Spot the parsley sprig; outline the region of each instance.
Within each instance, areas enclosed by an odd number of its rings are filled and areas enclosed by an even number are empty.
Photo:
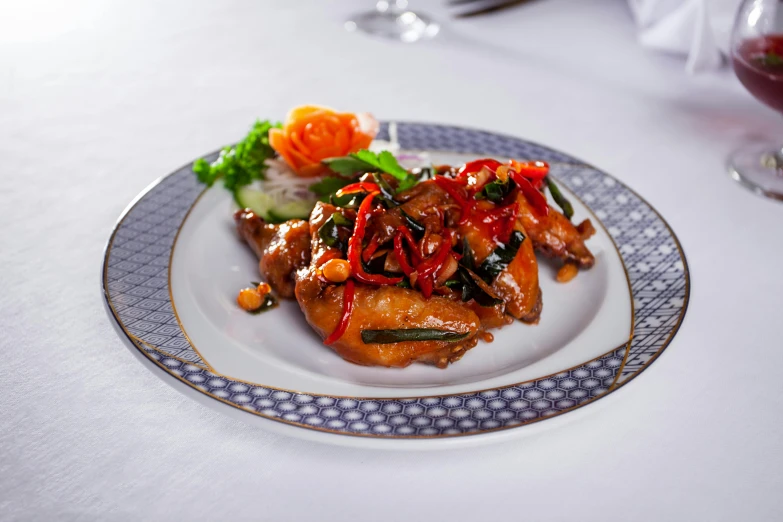
[[[265,160],[274,156],[275,152],[270,145],[268,134],[270,129],[282,127],[280,123],[274,123],[267,121],[256,121],[246,137],[234,146],[229,146],[222,149],[218,158],[211,164],[202,158],[196,161],[193,166],[193,170],[199,181],[211,187],[216,181],[222,179],[225,188],[233,192],[240,187],[248,185],[258,179],[263,179],[267,168]]]

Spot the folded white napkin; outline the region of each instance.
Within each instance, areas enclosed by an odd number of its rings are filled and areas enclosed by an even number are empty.
[[[725,63],[724,56],[728,56],[730,39],[733,22],[741,0],[629,0],[630,6],[640,30],[639,38],[642,45],[687,57],[686,68],[689,72],[697,72],[719,68]]]

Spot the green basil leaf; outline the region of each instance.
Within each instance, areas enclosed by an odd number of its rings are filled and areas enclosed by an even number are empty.
[[[362,201],[365,194],[361,193],[356,193],[352,194],[346,194],[339,197],[333,194],[328,197],[328,201],[333,205],[337,207],[348,209],[357,209],[360,205]]]
[[[348,176],[366,172],[383,172],[389,174],[399,181],[397,192],[401,192],[410,188],[418,182],[418,178],[401,167],[392,153],[388,151],[383,151],[377,154],[367,149],[363,149],[344,157],[328,158],[321,162],[337,173]]]
[[[353,228],[354,222],[347,218],[339,212],[334,212],[331,216],[331,218],[337,226],[344,226],[348,227]]]
[[[464,303],[470,301],[473,297],[476,291],[477,286],[470,277],[464,270],[459,270],[458,274],[462,282],[462,294],[461,299]]]
[[[419,178],[413,175],[408,175],[405,179],[400,182],[397,191],[399,193],[403,192],[413,187],[419,182]]]
[[[352,176],[358,173],[368,172],[373,170],[373,165],[367,163],[358,158],[351,156],[345,156],[343,157],[339,157],[329,158],[322,160],[322,164],[326,165],[329,169],[338,174],[345,176]]]
[[[335,193],[340,189],[354,182],[354,179],[339,177],[329,176],[324,178],[320,181],[309,186],[308,189],[312,192],[320,196],[328,196]]]
[[[516,255],[525,237],[520,231],[514,230],[507,244],[498,246],[484,261],[476,272],[481,276],[483,280],[489,284],[506,268]]]
[[[501,202],[505,197],[507,193],[508,184],[496,180],[485,185],[481,192],[479,194],[483,195],[486,199],[495,203]]]
[[[570,220],[574,213],[572,205],[568,199],[564,196],[557,185],[551,180],[549,176],[546,176],[545,181],[550,192],[557,205],[561,208],[565,217]]]
[[[353,226],[353,222],[347,219],[339,212],[335,212],[322,224],[318,231],[319,238],[329,247],[337,248],[344,251],[347,246],[344,241],[340,238],[338,226]]]
[[[477,281],[481,277],[468,269],[460,266],[458,274],[462,282],[462,301],[466,302],[473,298],[480,306],[487,307],[493,307],[504,302],[503,300],[494,295],[487,293]]]
[[[369,150],[364,149],[350,155],[350,157],[361,161],[372,166],[375,171],[385,172],[393,176],[399,181],[405,180],[410,174],[403,168],[399,165],[395,157],[388,151],[382,151],[378,155]]]
[[[394,190],[389,184],[383,177],[380,173],[373,173],[373,178],[380,189],[382,198],[389,206],[399,206],[399,203],[394,200]]]
[[[405,210],[399,209],[406,222],[408,227],[411,231],[414,238],[418,240],[422,238],[426,230],[424,226],[404,211]]]
[[[472,332],[460,332],[427,328],[414,328],[412,329],[367,330],[362,330],[361,334],[362,340],[365,344],[387,344],[399,342],[414,341],[427,341],[432,340],[439,341],[454,342],[466,339]]]
[[[467,237],[463,236],[462,254],[462,258],[459,263],[469,269],[474,270],[475,266],[475,261],[473,252],[469,244]]]

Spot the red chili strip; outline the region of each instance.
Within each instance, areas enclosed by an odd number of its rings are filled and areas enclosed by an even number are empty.
[[[490,158],[486,158],[469,162],[463,165],[459,170],[457,176],[458,179],[464,179],[469,175],[480,171],[482,168],[487,167],[490,171],[494,173],[501,163],[496,160]]]
[[[549,208],[545,196],[531,184],[529,180],[515,171],[511,171],[511,177],[519,187],[522,193],[537,213],[543,216],[548,216]]]
[[[506,206],[494,208],[490,210],[478,211],[476,213],[479,217],[482,223],[488,225],[489,232],[491,239],[500,241],[506,243],[511,234],[519,211],[518,203],[516,201]]]
[[[377,250],[379,246],[379,237],[376,233],[370,241],[370,242],[364,250],[362,254],[362,258],[366,264],[371,261],[373,255]]]
[[[409,263],[403,247],[403,241],[404,231],[409,230],[401,225],[398,229],[398,233],[394,237],[394,254],[401,269],[406,276],[410,277],[414,270]]]
[[[432,294],[433,290],[433,283],[430,277],[423,277],[417,273],[416,284],[420,290],[422,294],[425,298],[429,298]]]
[[[339,339],[340,339],[347,329],[352,313],[355,297],[355,282],[350,278],[345,284],[342,313],[340,320],[336,328],[324,341],[324,345],[330,345]]]
[[[421,256],[418,249],[418,245],[410,230],[406,226],[401,226],[396,230],[404,237],[408,243],[411,250],[411,254],[414,264],[418,264],[421,260]]]
[[[463,187],[457,182],[451,179],[441,176],[435,176],[434,180],[436,184],[450,195],[457,203],[461,208],[461,216],[458,224],[463,224],[468,220],[471,209],[472,210],[474,202],[468,199],[462,195],[461,191]]]
[[[366,182],[359,182],[350,184],[338,190],[336,194],[338,197],[343,195],[355,193],[366,192],[380,192],[380,188],[376,183]]]
[[[354,230],[349,242],[347,257],[351,267],[353,277],[358,281],[366,284],[379,285],[391,285],[396,284],[402,281],[402,277],[398,277],[392,278],[376,274],[370,274],[365,271],[362,262],[361,254],[362,246],[366,229],[367,219],[370,212],[374,197],[381,193],[378,191],[373,191],[364,198],[357,212],[357,216],[354,225]]]
[[[429,298],[433,292],[435,276],[445,263],[451,251],[451,231],[445,230],[438,252],[423,262],[416,266],[417,278],[417,284],[425,298]]]
[[[434,274],[442,267],[446,260],[451,249],[451,234],[449,230],[444,230],[444,235],[437,253],[426,260],[417,266],[416,269],[420,277],[425,277]]]

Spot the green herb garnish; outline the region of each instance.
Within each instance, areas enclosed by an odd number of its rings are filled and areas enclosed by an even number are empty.
[[[382,172],[392,175],[399,183],[397,192],[401,192],[410,188],[418,182],[418,178],[401,167],[392,153],[388,151],[383,151],[377,154],[367,149],[364,149],[343,157],[329,158],[321,162],[333,171],[344,176],[352,176],[359,173],[372,172]]]
[[[476,272],[490,285],[494,280],[510,263],[516,255],[525,237],[520,231],[514,230],[507,244],[498,246],[483,262]]]
[[[326,202],[329,201],[330,196],[342,188],[354,182],[354,179],[331,176],[324,178],[320,181],[309,186],[309,190],[319,196],[319,200]]]
[[[343,226],[351,228],[353,227],[353,222],[344,217],[340,212],[334,212],[321,226],[318,231],[319,238],[328,246],[342,250],[346,250],[347,244],[340,238],[338,226]]]
[[[373,173],[373,178],[380,189],[382,198],[387,204],[388,207],[399,206],[399,204],[394,199],[394,190],[384,178],[381,173]]]
[[[346,209],[357,209],[360,205],[365,195],[362,193],[355,193],[351,194],[347,194],[340,196],[333,194],[329,196],[328,201],[334,206]]]
[[[573,208],[569,200],[565,198],[565,197],[555,183],[551,180],[549,176],[546,176],[545,181],[550,192],[557,205],[561,208],[565,217],[570,220],[574,213]]]
[[[439,341],[454,342],[462,340],[469,336],[470,332],[463,333],[454,331],[428,328],[414,328],[412,329],[367,330],[362,330],[361,334],[362,340],[365,344],[387,344],[399,342],[414,341],[427,341],[432,340]]]
[[[414,238],[418,240],[422,238],[425,233],[426,229],[423,225],[411,216],[404,211],[405,210],[399,209],[408,226]]]
[[[493,307],[504,302],[503,300],[490,293],[481,285],[482,279],[470,269],[460,266],[458,270],[458,275],[461,283],[462,301],[466,302],[472,299],[482,307]]]
[[[494,181],[486,184],[477,196],[481,196],[486,199],[492,202],[497,203],[501,202],[506,197],[508,184],[498,181]]]
[[[269,144],[268,134],[270,129],[280,127],[281,123],[274,123],[268,121],[256,121],[252,128],[245,138],[235,145],[223,148],[218,158],[211,164],[202,158],[193,163],[193,171],[201,183],[211,186],[218,180],[222,178],[225,188],[233,192],[239,188],[245,186],[258,179],[263,179],[267,167],[264,161],[274,156],[275,152]]]
[[[467,237],[463,235],[462,258],[459,263],[472,271],[475,267],[475,262],[474,255],[472,249],[469,244]]]
[[[504,301],[485,289],[486,284],[483,279],[474,272],[475,264],[474,255],[466,237],[463,237],[462,251],[462,255],[457,273],[457,279],[448,281],[444,284],[448,287],[461,292],[461,298],[463,302],[467,302],[473,299],[481,306],[488,307],[496,306]]]

